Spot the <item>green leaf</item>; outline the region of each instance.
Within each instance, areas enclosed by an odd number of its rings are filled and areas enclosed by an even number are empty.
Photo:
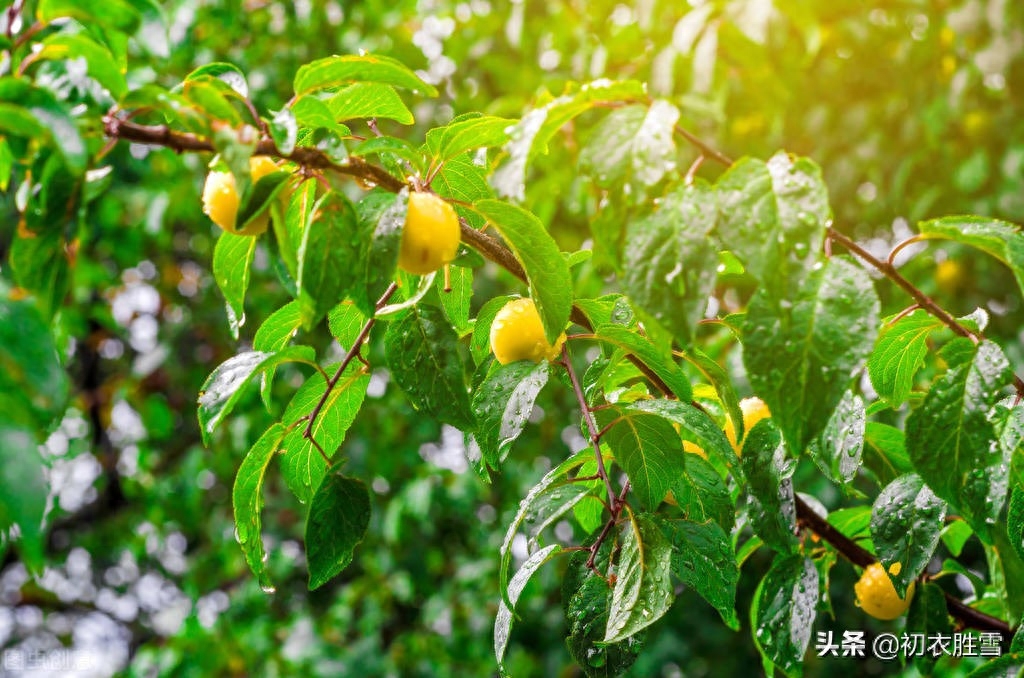
[[[672,546],[662,533],[652,516],[630,512],[628,521],[622,526],[615,581],[606,626],[604,642],[613,643],[633,636],[662,617],[672,605],[674,595],[669,576],[672,552]]]
[[[1009,479],[1005,470],[1010,461],[997,443],[997,433],[987,415],[1012,377],[1008,362],[997,345],[985,340],[976,345],[966,338],[957,338],[945,346],[941,354],[949,366],[948,371],[934,381],[922,404],[908,418],[906,428],[907,452],[917,472],[937,495],[949,503],[952,509],[964,517],[984,542],[989,543],[991,525],[997,520],[1005,499]]]
[[[602,440],[614,454],[616,460],[626,472],[633,486],[633,490],[640,502],[646,509],[653,511],[661,504],[670,488],[682,476],[684,468],[684,454],[679,436],[669,423],[659,416],[643,413],[624,413],[604,435]]]
[[[681,369],[676,363],[665,357],[652,343],[637,332],[616,324],[605,324],[597,327],[594,332],[598,339],[612,344],[635,356],[663,380],[675,397],[683,401],[688,401],[693,397],[690,383]]]
[[[275,352],[247,351],[234,356],[219,365],[207,378],[199,392],[198,405],[198,419],[204,444],[209,445],[213,431],[233,409],[244,392],[244,387],[257,375],[286,362],[300,362],[315,365],[315,350],[308,346],[291,346]]]
[[[684,520],[659,520],[659,526],[673,547],[671,563],[672,573],[687,586],[693,589],[718,611],[724,623],[734,630],[739,630],[739,621],[735,609],[736,590],[739,579],[739,570],[729,535],[715,522],[696,522]]]
[[[500,195],[520,201],[525,198],[525,183],[527,167],[537,156],[547,152],[547,143],[562,127],[574,118],[600,104],[627,102],[646,102],[649,98],[644,84],[637,81],[616,81],[600,80],[581,85],[577,91],[558,97],[542,107],[529,112],[510,131],[510,142],[505,146],[509,156],[509,160],[494,173],[492,182]]]
[[[75,175],[84,174],[88,161],[88,151],[83,138],[74,119],[63,102],[58,101],[48,89],[33,86],[21,79],[10,77],[0,78],[0,129],[28,138],[40,136],[47,138],[64,159],[68,169]]]
[[[272,204],[275,198],[284,190],[292,175],[286,171],[276,171],[262,177],[256,183],[251,183],[242,198],[236,219],[236,228],[241,229],[247,227],[260,216],[265,214]]]
[[[257,331],[253,340],[253,347],[254,351],[271,352],[279,351],[288,346],[302,324],[302,320],[298,301],[292,301],[280,308],[267,318]],[[276,366],[264,371],[261,375],[261,395],[265,405],[269,410],[271,403],[271,389]]]
[[[408,194],[404,191],[395,196],[380,195],[373,205],[367,203],[369,196],[359,203],[365,208],[370,208],[366,218],[359,221],[374,224],[365,264],[366,278],[366,296],[362,299],[357,297],[355,301],[361,306],[361,310],[368,315],[375,314],[375,302],[380,298],[391,283],[396,270],[406,216]]]
[[[580,552],[573,555],[563,583],[563,604],[567,625],[568,635],[566,641],[571,654],[588,678],[615,678],[627,670],[636,660],[643,646],[646,633],[642,631],[623,642],[608,644],[603,642],[608,619],[611,599],[611,590],[607,582],[586,567],[588,552]],[[607,571],[611,549],[611,540],[607,540],[597,554],[594,565],[601,571]]]
[[[472,294],[473,269],[463,266],[454,265],[450,267],[448,276],[449,290],[445,291],[445,281],[443,275],[437,276],[435,284],[441,306],[446,316],[459,334],[464,336],[472,327],[469,320]]]
[[[672,486],[671,490],[676,501],[686,517],[693,522],[702,523],[712,519],[727,531],[731,531],[734,525],[736,510],[733,500],[728,488],[722,478],[710,463],[696,454],[691,454],[687,457],[683,475]]]
[[[329,106],[316,96],[310,95],[298,97],[290,106],[290,110],[299,127],[313,129],[321,128],[341,133],[342,136],[348,136],[350,132],[346,126],[338,124]]]
[[[772,289],[774,295],[783,298],[798,285],[819,258],[826,227],[831,218],[827,190],[819,167],[806,158],[793,158],[780,151],[766,163],[760,160],[745,158],[738,161],[718,180],[716,186],[719,196],[719,239],[741,259],[747,271]]]
[[[233,64],[224,62],[213,62],[202,66],[194,70],[185,78],[184,82],[203,80],[210,78],[215,78],[223,82],[240,96],[248,97],[248,85],[244,72]]]
[[[474,203],[474,209],[479,213],[498,231],[523,267],[530,286],[530,293],[535,302],[543,324],[548,343],[553,344],[565,328],[572,308],[573,287],[569,268],[557,245],[540,220],[530,212],[500,200],[486,199]]]
[[[314,91],[337,87],[354,82],[372,82],[386,84],[411,90],[426,96],[433,97],[437,96],[437,90],[420,79],[414,72],[399,61],[388,56],[367,54],[336,56],[319,59],[301,67],[297,72],[294,81],[294,88],[297,95],[307,94]]]
[[[475,422],[470,406],[465,376],[465,369],[458,345],[458,337],[440,309],[425,305],[413,306],[401,319],[391,323],[385,336],[385,348],[388,365],[396,382],[408,396],[414,407],[462,430],[473,430]]]
[[[924,570],[937,547],[946,511],[945,503],[934,494],[917,474],[909,474],[892,481],[877,497],[872,508],[871,535],[879,559],[887,572],[891,573],[890,566],[899,562],[899,573],[890,577],[900,597],[905,597],[906,589]]]
[[[39,444],[32,430],[8,420],[0,423],[0,531],[6,531],[11,525],[17,525],[20,535],[17,543],[19,553],[27,567],[36,575],[41,575],[44,563],[44,537],[43,522],[47,505],[48,487],[44,474],[43,462],[38,450]]]
[[[40,0],[36,7],[36,18],[46,25],[57,19],[67,17],[77,19],[85,25],[98,24],[128,34],[133,34],[140,25],[141,15],[130,3],[123,0],[104,0],[100,2],[85,2],[81,0]]]
[[[372,83],[357,83],[339,91],[327,101],[327,106],[334,120],[343,121],[354,119],[390,119],[404,125],[413,125],[414,117],[392,86],[386,84]]]
[[[906,629],[908,633],[924,634],[925,639],[940,634],[948,636],[952,634],[953,628],[949,618],[943,589],[936,584],[928,582],[917,587],[907,614]],[[927,652],[923,652],[914,659],[915,664],[922,675],[930,675],[932,667],[937,660]]]
[[[864,466],[870,470],[877,478],[880,486],[884,487],[901,475],[912,472],[913,468],[905,447],[905,433],[901,430],[879,422],[869,421],[865,427],[865,445],[863,454]]]
[[[644,219],[631,222],[627,227],[624,260],[623,288],[638,309],[650,316],[672,333],[685,346],[692,341],[697,323],[703,317],[716,280],[718,262],[716,257],[717,247],[709,237],[716,220],[716,195],[706,182],[701,181],[685,187],[665,198],[660,208]]]
[[[264,559],[265,555],[262,537],[262,525],[261,512],[263,504],[262,491],[266,470],[287,430],[279,423],[275,423],[266,431],[247,453],[240,466],[235,479],[232,495],[232,501],[237,538],[250,568],[265,591],[271,587],[271,583]]]
[[[497,469],[506,456],[511,445],[520,435],[533,411],[534,403],[540,391],[548,381],[550,370],[549,364],[545,361],[535,364],[528,361],[517,361],[506,365],[498,366],[475,391],[472,405],[478,427],[475,433],[475,438],[481,449],[483,461],[492,468]]]
[[[809,451],[818,466],[827,477],[847,491],[850,483],[854,479],[861,464],[866,424],[866,414],[863,399],[851,391],[847,391],[822,432],[810,445]]]
[[[759,422],[746,434],[741,455],[743,469],[746,476],[751,505],[749,511],[753,530],[770,547],[782,554],[793,553],[797,548],[795,499],[791,477],[795,466],[793,460],[788,458],[779,431],[771,418]]]
[[[229,324],[233,338],[238,339],[240,328],[245,323],[244,299],[251,275],[251,267],[256,247],[257,238],[223,232],[218,239],[214,249],[213,268],[214,278],[226,301]]]
[[[63,305],[71,284],[71,271],[67,253],[67,244],[59,231],[51,231],[43,233],[28,232],[17,235],[10,247],[10,266],[14,274],[14,280],[19,286],[33,293],[36,298],[38,309],[47,317],[52,317]]]
[[[823,430],[855,374],[861,367],[870,350],[878,323],[879,301],[870,279],[862,269],[840,257],[832,257],[808,277],[794,298],[772,297],[763,286],[751,300],[743,329],[744,361],[753,389],[766,402],[790,449],[799,452]]]
[[[490,329],[496,315],[505,304],[515,297],[509,296],[498,296],[486,302],[480,309],[475,320],[470,345],[471,354],[475,363],[480,364],[488,357],[491,351],[490,344]]]
[[[655,414],[680,426],[691,434],[689,438],[706,452],[718,455],[721,459],[731,465],[739,462],[736,452],[723,431],[709,415],[688,402],[664,399],[640,400],[629,407],[630,409]]]
[[[85,60],[89,75],[108,91],[115,100],[119,100],[127,90],[125,75],[115,62],[110,50],[83,34],[74,34],[59,33],[48,36],[42,43],[42,48],[36,55],[37,59],[67,60],[80,58]]]
[[[331,191],[319,202],[314,210],[313,218],[304,230],[298,249],[298,298],[305,327],[311,328],[330,310],[339,304],[356,282],[358,263],[362,261],[357,216],[351,204],[342,194]]]
[[[294,112],[288,108],[283,108],[275,113],[269,124],[269,131],[275,144],[282,155],[290,155],[296,147],[298,136],[298,123]]]
[[[745,434],[742,411],[739,404],[740,401],[728,372],[712,358],[698,348],[692,348],[683,353],[685,359],[705,376],[707,380],[714,388],[730,421],[731,421],[739,439]]]
[[[676,154],[674,139],[674,127],[680,116],[679,110],[667,100],[655,100],[648,106],[627,106],[611,112],[594,130],[590,141],[580,153],[580,167],[594,177],[596,185],[607,190],[620,183],[632,184],[636,181],[642,189],[654,186],[675,168]]]
[[[1010,543],[1020,558],[1024,559],[1024,489],[1016,486],[1011,492],[1007,518],[1007,532]]]
[[[531,544],[535,544],[538,536],[547,528],[568,512],[592,491],[587,483],[572,482],[567,475],[593,458],[593,451],[586,449],[572,456],[547,473],[527,494],[521,501],[517,512],[507,529],[500,550],[499,581],[501,591],[504,597],[509,586],[509,577],[512,558],[512,545],[516,536],[524,527]],[[508,599],[504,599],[507,606],[513,607]]]
[[[873,386],[879,395],[895,409],[907,400],[912,389],[915,374],[924,364],[924,359],[928,351],[927,340],[932,331],[942,327],[942,323],[924,311],[918,310],[892,324],[885,322],[868,360],[868,371]]]
[[[974,535],[974,531],[970,527],[965,521],[957,519],[951,522],[947,522],[940,533],[940,537],[943,543],[954,557],[959,558],[966,542]]]
[[[4,420],[15,436],[20,426],[30,430],[47,430],[52,422],[64,413],[69,393],[69,384],[67,374],[62,366],[49,328],[32,303],[28,301],[13,301],[0,295],[0,408]]]
[[[326,385],[322,375],[312,375],[298,390],[286,408],[282,422],[291,429],[282,444],[283,452],[280,458],[282,474],[290,490],[305,504],[309,501],[325,476],[327,463],[317,446],[303,435],[308,424],[298,422],[310,414],[324,396]],[[345,370],[326,399],[310,430],[311,435],[327,457],[333,457],[344,441],[348,429],[358,414],[365,397],[369,376],[358,361],[354,361]],[[328,373],[333,374],[338,365],[326,367]]]
[[[309,591],[317,589],[342,571],[352,560],[354,549],[363,538],[368,527],[371,511],[369,494],[365,485],[359,480],[346,477],[336,470],[332,470],[324,479],[313,497],[307,520],[305,537],[309,577]]]
[[[552,544],[533,553],[523,564],[510,581],[508,585],[507,598],[511,606],[506,604],[504,597],[500,602],[494,625],[493,638],[495,656],[499,665],[503,669],[503,660],[507,648],[513,620],[513,610],[526,585],[535,572],[544,564],[562,552],[561,546]]]
[[[484,199],[493,198],[494,193],[487,181],[487,168],[476,164],[467,156],[452,157],[439,168],[431,183],[431,187],[439,196],[451,200],[459,216],[465,219],[474,228],[482,228],[485,224],[485,219],[471,208],[459,203],[474,203]]]
[[[800,555],[778,555],[758,587],[751,610],[751,623],[754,640],[763,657],[777,665],[788,675],[802,675],[802,663],[811,637],[819,594],[819,572],[812,561]]]
[[[1024,673],[1024,652],[1017,651],[999,656],[983,664],[968,674],[968,678],[1020,678]]]
[[[427,133],[427,145],[434,158],[434,163],[442,163],[473,149],[501,146],[508,140],[508,129],[518,121],[491,116],[479,116],[467,119],[455,121],[443,127],[434,129]]]
[[[921,222],[918,224],[921,235],[929,239],[947,239],[967,245],[986,253],[1010,267],[1022,292],[1024,292],[1024,236],[1017,225],[1005,221],[980,216],[965,215],[961,216],[950,216]]]

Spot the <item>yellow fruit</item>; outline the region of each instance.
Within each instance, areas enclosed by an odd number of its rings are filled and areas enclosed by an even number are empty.
[[[888,575],[880,563],[874,563],[865,569],[860,579],[855,586],[855,591],[858,605],[871,616],[883,620],[892,620],[898,618],[908,610],[914,594],[915,585],[912,581],[907,590],[905,599],[899,597]],[[898,572],[899,568],[892,568]]]
[[[758,422],[771,416],[768,406],[759,398],[754,397],[742,399],[739,404],[743,415],[744,431],[744,439],[751,428]],[[724,430],[727,437],[735,450],[739,453],[742,447],[743,440],[737,440],[735,429],[733,425],[732,420],[727,418]]]
[[[240,235],[259,235],[267,229],[270,213],[268,209],[242,229],[236,228],[236,222],[240,200],[234,175],[228,172],[213,171],[209,173],[205,182],[202,199],[204,211],[216,225],[226,231]],[[257,182],[261,178],[274,171],[278,168],[271,159],[265,156],[256,156],[251,158],[249,163],[252,182]]]
[[[950,294],[957,293],[963,285],[965,278],[963,267],[958,261],[951,259],[946,259],[938,264],[935,271],[935,277],[938,287],[943,291]]]
[[[560,353],[566,337],[563,332],[552,346],[547,342],[540,316],[532,299],[523,298],[510,301],[496,314],[490,330],[490,341],[492,350],[498,362],[504,365],[519,360],[529,360],[537,363],[543,359],[554,360]]]
[[[409,195],[407,215],[403,231],[398,262],[399,267],[409,273],[423,275],[433,272],[454,259],[458,251],[460,240],[460,231],[458,217],[452,206],[440,197],[431,193],[414,192]]]

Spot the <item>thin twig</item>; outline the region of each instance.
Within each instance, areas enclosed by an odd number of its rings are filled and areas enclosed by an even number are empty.
[[[567,372],[589,434],[591,444],[594,450],[597,466],[597,473],[603,480],[609,497],[609,505],[614,513],[616,494],[604,463],[603,454],[600,448],[600,433],[585,397],[580,382],[572,365],[567,345],[562,348],[562,362]]]

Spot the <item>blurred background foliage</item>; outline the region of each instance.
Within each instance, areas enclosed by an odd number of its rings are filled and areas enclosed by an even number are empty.
[[[265,523],[276,594],[261,592],[233,539],[230,489],[241,455],[270,421],[252,393],[210,450],[201,447],[195,416],[195,394],[212,367],[237,352],[210,270],[217,229],[201,214],[199,196],[207,158],[121,144],[111,150],[112,179],[89,208],[77,245],[72,300],[54,319],[74,380],[74,404],[45,447],[54,492],[46,574],[35,583],[10,551],[0,572],[0,646],[41,652],[69,645],[94,656],[95,675],[484,676],[495,673],[490,634],[497,605],[497,548],[518,501],[548,468],[582,445],[573,403],[564,389],[545,390],[535,420],[489,486],[467,471],[461,434],[415,413],[379,367],[374,373],[369,398],[343,449],[353,475],[372,480],[374,519],[352,567],[314,595],[306,592],[301,542],[302,509],[279,483],[267,487]],[[883,255],[922,218],[964,212],[1024,222],[1024,5],[1011,0],[737,1],[438,0],[292,1],[172,0],[162,3],[166,22],[150,21],[129,45],[128,83],[173,86],[198,65],[229,60],[245,72],[259,110],[277,110],[289,99],[295,69],[317,57],[363,51],[389,54],[418,69],[443,92],[437,100],[406,98],[417,119],[413,129],[382,121],[383,131],[418,142],[426,130],[468,110],[518,118],[576,81],[635,78],[682,109],[681,125],[729,154],[766,157],[780,148],[812,157],[825,169],[837,225]],[[988,331],[1017,365],[1024,364],[1019,305],[1009,273],[996,262],[946,244],[905,248],[903,272],[958,316],[984,306],[993,318]],[[684,593],[668,616],[650,630],[647,648],[629,676],[747,675],[759,662],[747,629],[731,632],[696,594]],[[593,220],[628,217],[629,205],[608,206],[577,165],[599,112],[583,116],[560,133],[527,179],[527,200],[566,250],[580,247]],[[514,676],[578,675],[566,651],[556,568],[546,568],[524,593],[507,665]],[[266,317],[288,299],[259,249],[241,347]],[[852,602],[853,568],[842,564],[831,571],[835,619],[819,621],[819,629],[877,628]],[[897,669],[877,662],[808,658],[807,675],[883,675]],[[744,567],[738,599],[741,620],[769,559],[757,553]],[[0,195],[0,250],[6,255],[17,222],[13,184]],[[74,61],[45,63],[41,75],[65,83],[68,99],[90,96],[76,89]],[[477,278],[473,307],[508,288],[495,270]],[[837,493],[809,476],[799,487],[829,502]],[[742,285],[722,296],[723,312],[743,307]],[[580,286],[599,294],[602,280],[584,265]],[[906,302],[882,284],[886,312],[896,313]],[[302,381],[287,370],[277,383],[282,399]],[[983,569],[983,553],[969,544],[960,561]],[[968,668],[946,660],[938,671],[957,674]],[[377,336],[370,363],[384,364]],[[306,338],[330,352],[328,335]],[[697,154],[683,147],[680,160],[688,164]]]

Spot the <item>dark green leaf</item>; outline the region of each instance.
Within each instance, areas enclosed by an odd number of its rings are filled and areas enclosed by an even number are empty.
[[[734,449],[723,431],[709,415],[688,402],[664,399],[640,400],[632,405],[631,409],[642,411],[657,415],[679,425],[692,435],[688,437],[706,452],[715,454],[728,464],[736,464],[739,460]]]
[[[1020,558],[1024,559],[1024,490],[1020,487],[1016,487],[1011,491],[1007,520],[1007,532],[1010,543],[1017,553]]]
[[[879,485],[883,487],[902,475],[913,471],[913,467],[906,452],[904,431],[879,422],[869,421],[865,427],[865,444],[863,456],[865,467],[871,470],[879,481]]]
[[[658,523],[673,547],[671,565],[672,571],[684,584],[692,588],[718,611],[726,625],[735,630],[739,630],[739,620],[735,611],[736,590],[739,577],[739,571],[729,535],[715,522],[696,522],[684,520],[663,520]]]
[[[401,318],[390,325],[385,338],[385,349],[389,368],[396,382],[408,396],[415,408],[463,430],[473,430],[475,423],[469,400],[463,361],[458,349],[458,337],[439,308],[419,304],[413,307]]]
[[[3,419],[11,428],[11,435],[16,435],[17,427],[23,426],[29,430],[46,430],[54,420],[63,414],[69,393],[68,377],[62,365],[49,328],[30,301],[13,301],[0,296],[0,407],[3,413]]]
[[[0,78],[0,128],[17,135],[27,137],[44,136],[51,140],[54,147],[64,159],[69,170],[75,175],[81,175],[87,167],[88,152],[83,138],[74,119],[69,112],[65,104],[57,100],[49,90],[31,85],[26,80],[10,77]]]
[[[891,566],[899,562],[899,572],[890,577],[900,597],[905,597],[906,588],[924,571],[937,546],[946,511],[945,503],[935,495],[915,473],[899,477],[887,486],[876,499],[872,508],[871,535],[879,559],[886,570],[892,573]]]
[[[764,287],[751,300],[744,326],[744,362],[754,391],[766,402],[790,449],[800,452],[826,425],[856,371],[860,369],[870,350],[878,323],[879,302],[870,279],[861,268],[840,257],[832,257],[808,277],[795,297],[772,298]]]
[[[316,324],[326,313],[340,303],[355,283],[361,255],[357,217],[351,203],[338,192],[330,192],[316,206],[312,219],[303,233],[298,250],[298,278],[299,301],[304,325],[309,328]]]
[[[47,504],[48,484],[44,475],[44,465],[38,451],[39,444],[32,430],[10,421],[0,422],[0,531],[6,531],[11,525],[17,525],[20,535],[17,542],[19,552],[24,562],[34,574],[42,574],[44,551],[44,538],[43,521]]]
[[[701,372],[707,380],[714,388],[737,435],[740,441],[745,434],[742,411],[739,404],[740,401],[728,372],[712,358],[699,349],[693,348],[684,352],[685,359]]]
[[[841,485],[845,490],[856,474],[861,465],[866,423],[866,414],[862,398],[848,390],[833,413],[821,434],[811,444],[809,448],[812,457],[824,474],[834,482]]]
[[[395,197],[382,195],[365,219],[360,211],[360,223],[373,224],[369,250],[366,256],[366,295],[364,299],[355,298],[364,313],[372,316],[375,312],[375,303],[390,285],[396,269],[407,210],[407,193],[403,191]],[[368,202],[366,198],[359,204],[363,205]]]
[[[692,397],[691,385],[685,375],[676,363],[662,354],[652,343],[637,332],[616,324],[606,324],[596,327],[595,334],[601,340],[610,343],[635,356],[661,379],[677,399],[688,402]]]
[[[868,371],[875,390],[894,408],[898,407],[907,400],[913,386],[914,375],[924,364],[924,359],[927,352],[927,339],[933,330],[942,327],[942,323],[922,310],[918,310],[892,324],[884,324],[868,361]]]
[[[244,392],[244,388],[254,377],[264,371],[286,362],[302,362],[315,365],[315,353],[311,346],[291,346],[276,352],[249,351],[238,354],[219,365],[207,378],[200,390],[198,401],[198,418],[204,443],[209,445],[213,431],[233,409]]]
[[[473,400],[473,409],[478,427],[475,436],[482,452],[483,460],[492,468],[497,469],[508,453],[508,449],[521,433],[531,415],[537,396],[548,380],[550,367],[546,360],[536,364],[526,361],[517,361],[506,365],[498,366],[476,390]]]
[[[997,432],[987,416],[1012,376],[1008,363],[998,346],[988,341],[975,345],[965,337],[948,343],[941,353],[949,366],[948,372],[935,380],[922,405],[909,416],[906,428],[907,452],[917,472],[936,494],[967,520],[983,541],[989,542],[991,525],[996,521],[1004,503],[1009,479],[1006,470],[1009,460],[997,442]]]
[[[626,230],[623,288],[637,308],[653,318],[673,334],[683,346],[691,342],[698,321],[703,318],[717,275],[717,248],[708,235],[714,227],[716,218],[716,195],[707,183],[700,181],[693,185],[685,187],[664,199],[661,207],[647,218],[631,222]]]
[[[802,675],[802,664],[812,633],[819,593],[819,572],[812,561],[798,554],[780,555],[776,557],[771,568],[758,586],[751,609],[751,624],[755,643],[765,658],[781,668],[788,675]]]
[[[772,419],[759,421],[746,435],[741,455],[743,469],[747,479],[750,502],[750,516],[753,529],[770,547],[783,554],[794,552],[797,548],[795,500],[791,477],[795,465],[792,459],[787,458],[781,436]]]
[[[237,215],[236,228],[241,229],[248,226],[259,217],[265,214],[272,204],[273,200],[285,189],[291,176],[290,172],[276,171],[262,177],[256,182],[251,184],[243,196]]]
[[[237,339],[241,326],[245,323],[244,299],[249,282],[252,262],[256,247],[257,239],[251,236],[244,236],[223,232],[218,239],[214,250],[213,267],[214,277],[227,303],[227,312],[232,336]]]
[[[265,555],[262,534],[262,490],[266,470],[287,430],[279,423],[275,423],[266,431],[247,453],[240,466],[235,479],[232,495],[232,502],[236,527],[236,536],[251,570],[265,591],[272,585],[264,561]]]
[[[342,571],[352,560],[354,549],[363,538],[369,524],[371,509],[368,490],[361,481],[346,477],[336,470],[332,470],[324,479],[313,497],[307,520],[305,537],[309,575],[309,589],[314,591]]]
[[[950,622],[943,590],[935,583],[923,583],[916,591],[908,611],[906,626],[907,633],[924,634],[925,639],[938,634],[951,635],[953,628]],[[916,656],[914,662],[918,669],[925,675],[929,675],[936,659],[927,652],[923,652]]]
[[[732,530],[735,520],[735,507],[729,490],[722,478],[710,463],[698,455],[690,454],[686,460],[683,476],[672,485],[673,496],[686,517],[691,521],[700,523],[713,519],[726,531]]]
[[[399,61],[385,55],[355,55],[333,56],[314,61],[300,68],[296,74],[293,87],[298,96],[319,90],[332,88],[355,82],[370,82],[381,83],[409,89],[429,97],[437,96],[437,90],[420,79],[414,72]]]
[[[502,236],[523,267],[530,285],[530,293],[535,302],[543,324],[548,342],[553,344],[565,328],[572,308],[573,288],[570,271],[555,242],[538,218],[526,210],[498,200],[487,199],[476,202],[474,207]]]
[[[294,150],[297,142],[298,134],[298,124],[293,111],[288,108],[283,108],[274,115],[269,126],[271,136],[278,149],[282,155],[290,155]]]
[[[70,279],[71,273],[66,247],[66,242],[57,230],[40,233],[25,232],[16,236],[10,248],[10,266],[17,284],[35,295],[38,309],[47,317],[53,316],[63,305],[71,283]]]
[[[602,440],[614,454],[616,460],[623,468],[629,477],[639,501],[646,509],[653,511],[661,504],[670,488],[680,479],[684,470],[684,453],[679,435],[667,421],[659,416],[643,413],[625,413],[604,435]]]
[[[604,639],[606,643],[618,642],[633,636],[658,620],[667,612],[673,601],[674,595],[669,576],[672,553],[672,546],[651,516],[643,514],[635,515],[630,512],[628,521],[622,526],[615,581],[608,613]]]

